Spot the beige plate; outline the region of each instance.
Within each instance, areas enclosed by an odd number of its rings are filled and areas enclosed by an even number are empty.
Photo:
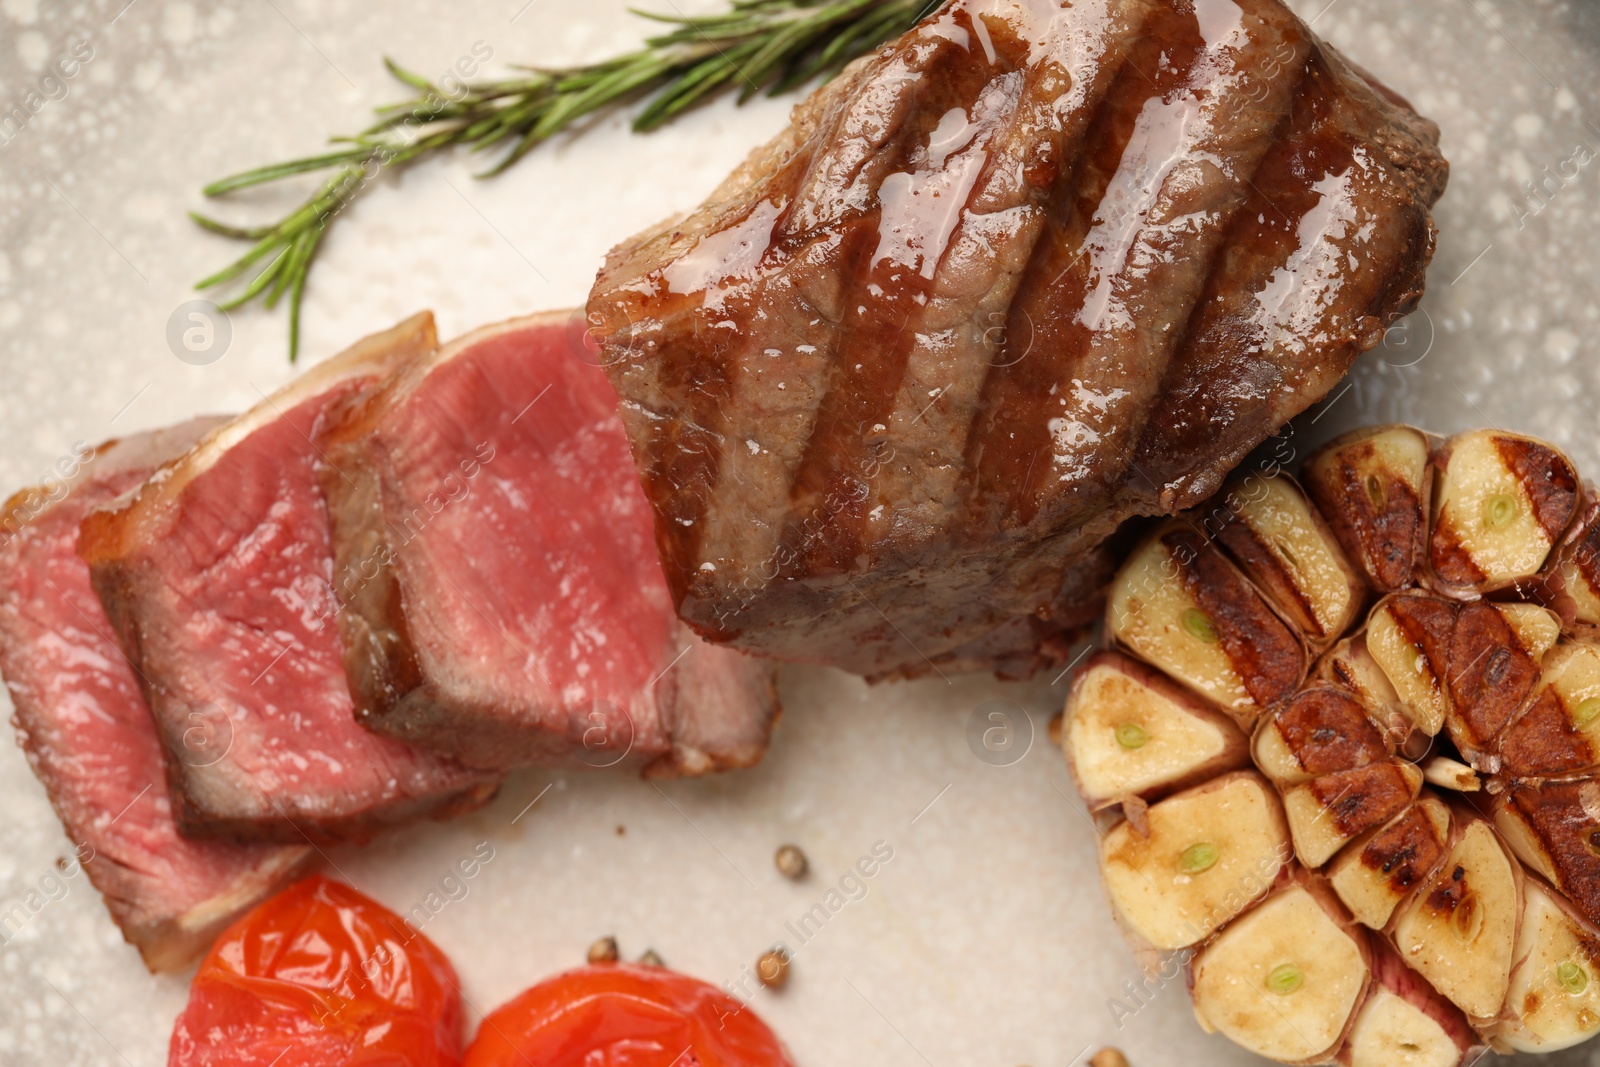
[[[763,767],[712,781],[661,786],[604,776],[525,775],[489,811],[452,826],[428,826],[331,859],[358,886],[402,910],[422,901],[454,862],[488,839],[496,859],[424,928],[454,956],[474,1007],[489,1009],[538,978],[580,961],[591,938],[615,932],[630,956],[654,946],[669,963],[720,983],[777,941],[880,839],[895,857],[798,952],[784,993],[757,999],[803,1065],[853,1067],[1068,1067],[1102,1044],[1119,1044],[1137,1067],[1202,1067],[1250,1062],[1222,1037],[1202,1037],[1178,981],[1133,1001],[1123,986],[1138,975],[1096,883],[1093,841],[1062,760],[1043,735],[1067,682],[1006,686],[975,677],[872,688],[826,670],[791,670],[784,684],[787,714]],[[45,64],[87,36],[96,56],[0,155],[0,491],[31,484],[76,442],[249,405],[288,378],[283,314],[235,313],[230,350],[208,367],[180,363],[165,344],[166,322],[193,282],[238,251],[184,221],[202,183],[234,170],[320,149],[322,136],[362,126],[368,107],[399,95],[378,62],[385,52],[434,77],[483,40],[499,62],[593,59],[634,44],[647,29],[617,1],[366,4],[296,0],[134,4],[110,25],[127,0],[0,0],[0,111],[24,99]],[[1295,0],[1320,31],[1442,123],[1453,181],[1436,215],[1442,232],[1424,309],[1361,366],[1325,418],[1301,420],[1296,448],[1367,421],[1405,420],[1445,432],[1490,423],[1551,438],[1584,470],[1600,470],[1593,401],[1600,396],[1599,203],[1600,125],[1600,9],[1587,2]],[[474,182],[477,160],[458,159],[387,182],[348,211],[316,267],[305,317],[305,359],[317,359],[424,306],[435,309],[445,336],[509,315],[579,303],[607,246],[670,213],[693,206],[747,151],[783,124],[786,100],[736,109],[723,102],[653,136],[634,138],[611,116],[588,137],[543,148],[502,179]],[[0,951],[0,1062],[17,1067],[163,1063],[171,1021],[185,999],[184,978],[149,978],[81,878]],[[22,900],[69,847],[15,745],[0,741],[0,908]],[[1010,768],[980,763],[965,742],[968,719],[987,701],[1007,701],[1033,718],[1033,750]],[[813,877],[791,885],[772,868],[773,848],[791,839],[810,853]],[[228,218],[261,219],[284,202],[266,191],[214,208]],[[1536,215],[1522,182],[1567,167]],[[639,0],[647,8],[711,9],[718,0]],[[1138,1010],[1119,1029],[1107,1002]],[[1586,1063],[1582,1048],[1543,1062]]]

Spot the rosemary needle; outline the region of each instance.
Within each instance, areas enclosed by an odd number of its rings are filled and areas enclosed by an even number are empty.
[[[377,121],[355,136],[333,138],[331,151],[241,172],[205,186],[208,198],[308,173],[332,172],[301,205],[275,223],[254,227],[231,226],[194,211],[189,215],[206,230],[252,244],[235,262],[197,283],[198,290],[236,283],[239,290],[221,307],[233,309],[259,297],[267,308],[288,297],[290,361],[298,355],[300,313],[307,278],[321,241],[340,210],[384,172],[462,144],[477,152],[497,148],[503,153],[480,177],[502,173],[542,142],[593,112],[644,96],[649,100],[632,124],[635,131],[652,131],[708,98],[736,88],[741,103],[763,90],[775,95],[838,72],[848,62],[907,30],[945,0],[733,0],[725,13],[690,17],[636,12],[670,28],[646,40],[640,49],[595,64],[562,68],[519,68],[520,77],[469,83],[452,93],[385,58],[389,72],[418,93],[410,99],[376,108]]]

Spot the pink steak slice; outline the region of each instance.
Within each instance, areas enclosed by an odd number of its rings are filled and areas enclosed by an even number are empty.
[[[414,363],[366,401],[330,440],[324,478],[334,529],[347,670],[365,722],[380,732],[492,769],[554,764],[639,765],[651,774],[693,774],[754,763],[764,752],[777,709],[771,664],[702,641],[676,619],[658,558],[650,508],[635,474],[613,391],[583,340],[581,318],[560,311],[483,328]]]
[[[111,625],[91,587],[89,569],[74,551],[83,515],[143,482],[158,465],[176,456],[223,420],[210,418],[77,451],[63,480],[16,494],[0,511],[0,665],[15,708],[14,725],[31,766],[46,790],[88,878],[103,895],[114,920],[153,971],[179,968],[203,950],[226,924],[297,874],[312,852],[306,845],[252,845],[187,839],[179,834],[164,778],[162,747],[136,676],[112,636]]]
[[[369,338],[307,373],[239,418],[214,430],[114,508],[86,518],[79,547],[122,644],[139,671],[168,754],[181,825],[186,832],[280,841],[364,840],[385,826],[428,815],[441,817],[478,805],[494,793],[495,780],[449,759],[367,731],[357,722],[342,663],[328,519],[317,471],[322,455],[321,440],[355,396],[436,344],[431,316],[423,315]]]

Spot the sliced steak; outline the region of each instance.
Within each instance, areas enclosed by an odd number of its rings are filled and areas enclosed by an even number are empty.
[[[323,478],[334,526],[347,670],[363,720],[375,730],[489,769],[555,764],[638,765],[653,774],[692,774],[757,762],[777,712],[772,664],[703,642],[675,618],[654,545],[651,514],[630,459],[614,392],[582,343],[581,318],[569,311],[503,323],[477,331],[416,362],[381,391],[359,402],[329,443]]]
[[[1244,453],[1325,393],[1389,322],[1414,308],[1434,242],[1429,210],[1445,184],[1436,128],[1324,46],[1277,0],[1092,0],[1018,5],[991,0],[957,0],[802,102],[788,130],[757,152],[695,212],[632,239],[611,252],[587,306],[656,517],[657,539],[680,616],[709,638],[775,657],[828,663],[876,677],[982,664],[1019,674],[1063,647],[1060,633],[1092,617],[1108,554],[1095,548],[1128,517],[1174,510],[1205,496]]]
[[[161,743],[134,672],[118,648],[108,620],[91,587],[89,571],[75,551],[82,516],[144,481],[158,465],[180,454],[222,420],[213,418],[76,451],[66,479],[19,493],[0,509],[0,666],[15,708],[13,722],[32,769],[41,781],[92,884],[101,892],[116,923],[153,971],[177,969],[204,950],[225,925],[296,875],[312,854],[306,845],[251,845],[187,839],[179,834],[167,791]]]
[[[94,586],[141,681],[166,747],[180,825],[186,833],[298,842],[364,840],[384,826],[427,815],[440,817],[473,807],[493,795],[495,781],[448,759],[369,732],[357,722],[342,662],[328,520],[316,470],[329,415],[406,361],[434,348],[432,317],[422,314],[321,364],[241,417],[214,430],[116,506],[87,517],[78,549],[92,569]]]

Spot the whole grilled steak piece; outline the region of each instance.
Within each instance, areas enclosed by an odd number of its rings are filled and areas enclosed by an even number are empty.
[[[627,241],[610,255],[587,305],[656,516],[657,537],[679,614],[710,638],[773,656],[834,664],[872,676],[924,672],[939,662],[1025,673],[1058,631],[1090,618],[1112,554],[1095,548],[1129,516],[1174,511],[1205,497],[1250,449],[1324,394],[1391,321],[1415,308],[1434,241],[1429,211],[1447,177],[1434,126],[1321,43],[1277,0],[1083,0],[1072,4],[958,0],[802,102],[785,132],[756,153],[695,212]]]
[[[158,465],[179,455],[222,419],[199,419],[181,426],[76,451],[63,481],[18,493],[0,509],[0,667],[12,699],[19,741],[72,841],[78,863],[104,898],[115,922],[153,971],[178,969],[206,948],[221,928],[299,873],[312,851],[304,845],[251,845],[187,839],[179,834],[167,791],[161,744],[134,672],[118,648],[104,612],[91,587],[89,570],[76,553],[79,523],[85,514],[144,481]]]
[[[764,751],[776,711],[772,664],[703,642],[675,618],[655,550],[650,516],[616,412],[616,395],[584,347],[574,313],[558,312],[483,328],[417,361],[383,388],[360,401],[328,443],[323,479],[333,521],[347,669],[363,721],[376,730],[487,769],[556,764],[639,765],[652,774],[692,774],[755,763]]]
[[[186,833],[296,842],[363,840],[387,825],[426,815],[443,816],[478,805],[494,792],[495,781],[447,759],[372,733],[358,724],[343,668],[327,513],[316,470],[328,418],[352,397],[435,344],[431,317],[422,315],[366,340],[310,371],[245,414],[212,432],[112,509],[91,514],[83,524],[78,550],[92,569],[94,586],[143,685],[166,747],[180,825]]]

